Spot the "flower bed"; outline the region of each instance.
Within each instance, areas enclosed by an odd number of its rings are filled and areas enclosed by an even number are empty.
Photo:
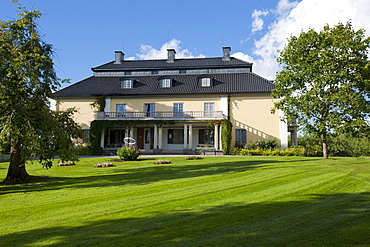
[[[188,156],[184,159],[187,160],[191,160],[202,159],[202,157],[198,156]]]
[[[76,164],[73,162],[62,162],[57,164],[59,166],[71,166]]]
[[[172,162],[168,160],[157,160],[153,163],[156,164],[169,164]]]
[[[98,163],[93,165],[95,167],[109,167],[113,166],[113,163]]]

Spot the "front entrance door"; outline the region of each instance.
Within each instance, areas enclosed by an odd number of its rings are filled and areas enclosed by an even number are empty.
[[[137,131],[137,145],[139,149],[144,149],[144,128],[138,128]]]

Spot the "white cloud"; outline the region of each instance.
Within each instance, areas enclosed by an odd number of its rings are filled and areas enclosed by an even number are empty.
[[[173,39],[163,44],[159,50],[156,49],[151,46],[142,44],[140,48],[140,53],[135,55],[140,59],[145,59],[143,60],[154,59],[166,59],[167,57],[167,49],[175,49],[176,51],[176,58],[184,58],[205,57],[204,55],[200,54],[196,56],[195,56],[187,49],[183,49],[178,45],[182,42],[181,41],[174,39]]]
[[[280,0],[275,10],[271,10],[277,15],[276,21],[270,25],[267,33],[258,40],[254,41],[255,49],[251,56],[237,53],[232,55],[241,58],[247,58],[249,62],[253,62],[255,72],[269,79],[274,79],[279,67],[276,62],[277,50],[282,50],[288,38],[292,35],[298,35],[302,30],[307,31],[310,27],[319,30],[326,24],[333,26],[340,22],[345,23],[351,20],[355,30],[362,28],[366,29],[366,36],[370,35],[370,24],[369,20],[370,6],[370,0],[305,0],[298,3],[287,0]]]
[[[263,29],[264,21],[259,17],[268,15],[269,12],[268,11],[254,10],[254,12],[252,14],[252,18],[254,18],[253,22],[252,23],[252,32],[259,31]]]

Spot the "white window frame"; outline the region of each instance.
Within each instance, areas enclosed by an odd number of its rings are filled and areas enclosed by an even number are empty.
[[[121,82],[121,88],[125,89],[129,89],[132,88],[132,79],[123,79]]]
[[[211,78],[207,77],[203,77],[202,79],[201,77],[201,86],[204,87],[210,87],[211,85]]]
[[[170,88],[171,86],[171,79],[169,78],[162,78],[161,81],[161,87],[164,88]]]

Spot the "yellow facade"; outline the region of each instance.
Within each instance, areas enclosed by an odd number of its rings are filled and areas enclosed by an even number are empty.
[[[144,104],[148,104],[153,103],[155,104],[155,111],[173,111],[173,103],[183,103],[184,107],[183,111],[204,111],[204,102],[214,102],[216,112],[220,107],[220,96],[206,96],[208,97],[200,96],[184,96],[174,97],[176,96],[164,97],[145,97],[145,99],[138,97],[125,97],[124,99],[116,98],[111,97],[110,104],[110,111],[112,112],[116,111],[116,104],[126,104],[126,111],[140,112],[144,111]]]
[[[58,110],[65,110],[69,108],[73,108],[73,107],[78,111],[74,116],[74,121],[78,123],[82,128],[83,129],[90,129],[90,126],[91,122],[97,118],[97,113],[96,109],[92,108],[91,105],[95,100],[96,102],[96,98],[87,98],[83,99],[79,98],[74,98],[66,99],[68,98],[63,98],[63,100],[58,101],[56,108]]]
[[[271,110],[273,107],[274,100],[271,96],[267,95],[259,94],[253,94],[246,96],[236,96],[238,95],[231,96],[230,106],[231,110],[231,121],[233,125],[233,133],[232,135],[235,139],[235,129],[245,129],[247,134],[247,145],[251,142],[257,141],[263,139],[268,139],[274,137],[280,139],[280,127],[279,122],[280,122],[278,113],[272,114]],[[234,144],[236,140],[232,140],[232,144]]]

